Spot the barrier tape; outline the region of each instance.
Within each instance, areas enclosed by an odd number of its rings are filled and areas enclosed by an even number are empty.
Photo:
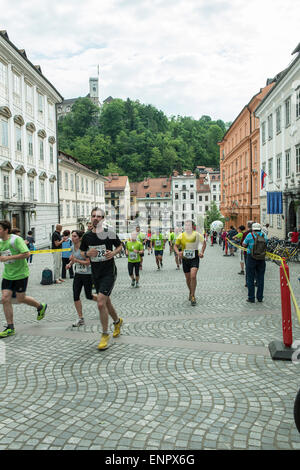
[[[49,249],[39,250],[29,251],[31,255],[32,254],[49,253],[53,253],[62,252],[71,251],[71,248],[66,248],[64,249]]]
[[[298,318],[299,324],[300,322],[300,310],[298,305],[291,285],[285,269],[284,263],[284,259],[278,255],[268,252],[266,252],[266,257],[267,257],[273,260],[278,261],[280,262],[283,268],[283,269],[290,292],[294,306]],[[241,246],[233,242],[227,238],[226,237],[227,240],[231,245],[244,251],[247,251],[247,248]]]

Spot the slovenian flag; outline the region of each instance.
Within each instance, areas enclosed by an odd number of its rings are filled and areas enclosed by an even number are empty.
[[[261,188],[262,190],[265,186],[265,179],[267,175],[263,169],[261,171]]]

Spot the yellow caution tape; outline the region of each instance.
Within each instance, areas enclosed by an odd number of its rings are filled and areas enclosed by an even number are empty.
[[[30,251],[30,254],[34,254],[47,253],[53,253],[62,252],[71,251],[71,248],[67,248],[65,249],[52,249],[38,250]]]
[[[300,324],[300,310],[298,305],[291,285],[284,265],[284,259],[278,255],[268,252],[266,252],[266,257],[280,262],[283,268],[283,269],[290,292],[295,309],[298,319],[298,320]],[[235,247],[240,249],[247,252],[247,248],[243,247],[240,245],[238,245],[227,238],[226,238],[229,243]]]

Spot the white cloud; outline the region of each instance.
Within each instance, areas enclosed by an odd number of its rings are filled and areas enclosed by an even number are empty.
[[[203,114],[226,120],[233,120],[242,108],[259,89],[265,85],[267,79],[286,67],[292,58],[290,54],[299,41],[298,32],[298,5],[294,0],[254,0],[250,2],[239,0],[104,0],[88,0],[84,2],[77,0],[1,0],[1,29],[6,29],[12,42],[19,48],[25,48],[29,59],[35,64],[40,64],[45,75],[65,98],[84,96],[88,93],[88,78],[96,74],[98,63],[100,67],[100,96],[102,100],[109,96],[134,99],[153,104],[169,115],[173,114],[190,115],[198,118]]]

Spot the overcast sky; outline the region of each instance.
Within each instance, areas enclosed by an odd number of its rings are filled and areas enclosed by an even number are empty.
[[[299,26],[299,3],[293,0],[76,0],[0,0],[0,29],[7,30],[10,40],[19,48],[25,48],[29,60],[41,66],[44,74],[66,99],[88,94],[89,76],[97,76],[97,64],[100,70],[100,101],[109,96],[135,100],[156,106],[168,115],[187,115],[197,119],[204,114],[209,115],[214,119],[233,120],[244,106],[265,84],[267,78],[272,77],[287,66],[293,58],[291,53],[300,41]]]

